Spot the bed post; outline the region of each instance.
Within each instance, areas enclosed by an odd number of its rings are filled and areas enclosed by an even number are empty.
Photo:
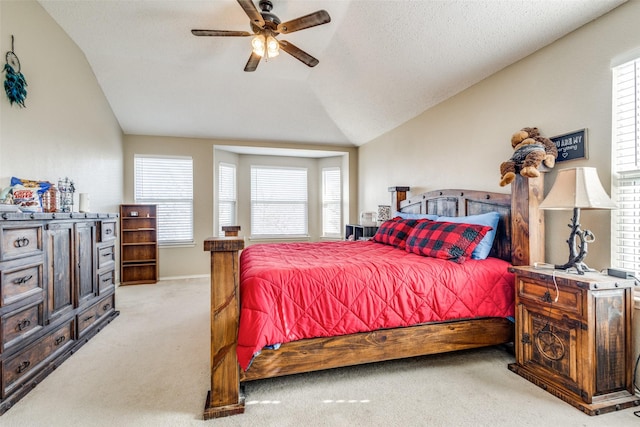
[[[204,241],[204,251],[211,251],[211,353],[210,357],[211,367],[211,388],[207,396],[203,415],[205,420],[243,413],[244,409],[244,398],[240,395],[239,372],[236,350],[239,319],[239,302],[238,293],[239,271],[239,251],[244,248],[244,239],[237,237],[237,230],[228,230],[232,237],[209,238]]]
[[[511,213],[512,217],[512,265],[531,265],[535,262],[544,262],[545,258],[544,243],[545,230],[543,213],[539,208],[544,192],[544,172],[537,178],[527,178],[517,174],[515,179],[512,183]]]
[[[395,187],[388,187],[388,191],[392,193],[391,196],[391,206],[394,211],[392,214],[400,211],[400,203],[407,198],[407,193],[411,188],[407,186],[397,186]]]

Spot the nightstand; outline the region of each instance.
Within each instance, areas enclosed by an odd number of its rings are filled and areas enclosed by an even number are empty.
[[[350,240],[367,240],[374,236],[377,230],[378,230],[378,226],[367,226],[351,224],[347,224],[345,228],[345,239],[350,241],[349,237],[352,236],[354,237]]]
[[[634,395],[633,376],[632,318],[634,280],[622,279],[597,273],[573,274],[558,270],[544,270],[531,267],[514,267],[510,270],[516,274],[516,325],[515,342],[516,362],[509,365],[509,369],[591,416],[639,405],[640,399]]]

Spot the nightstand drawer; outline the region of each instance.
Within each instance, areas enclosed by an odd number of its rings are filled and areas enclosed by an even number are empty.
[[[556,287],[552,280],[544,281],[538,281],[525,277],[519,277],[518,284],[518,291],[519,297],[528,299],[537,303],[551,303],[553,308],[567,312],[575,313],[578,317],[582,315],[582,293],[580,289],[561,286]]]

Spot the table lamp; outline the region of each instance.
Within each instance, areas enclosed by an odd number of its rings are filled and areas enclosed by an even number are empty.
[[[576,268],[578,275],[590,270],[583,261],[587,253],[587,243],[591,243],[596,239],[591,231],[580,229],[579,219],[581,209],[615,209],[616,207],[603,188],[598,176],[596,168],[590,167],[579,167],[575,168],[559,170],[553,186],[547,196],[540,205],[539,209],[554,210],[573,210],[573,217],[570,226],[571,232],[567,241],[569,248],[569,258],[567,263],[563,265],[555,265],[555,269],[565,269]]]

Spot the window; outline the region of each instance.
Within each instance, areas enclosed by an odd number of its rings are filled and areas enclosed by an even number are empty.
[[[640,274],[640,91],[640,58],[613,68],[613,143],[612,166],[614,181],[614,193],[618,208],[613,213],[614,222],[613,227],[612,264],[617,267],[634,271]]]
[[[251,166],[251,235],[260,237],[279,236],[306,236],[308,232],[307,169],[257,166]]]
[[[223,225],[224,226],[236,225],[236,166],[232,164],[220,163],[219,168],[218,193],[218,218],[219,230],[221,233]]]
[[[341,179],[340,168],[336,167],[322,169],[322,232],[324,237],[339,237],[341,234]]]
[[[136,203],[157,204],[158,226],[158,241],[159,245],[184,244],[190,244],[194,243],[193,232],[193,162],[191,157],[168,157],[135,155],[134,164],[134,175],[135,199]]]

